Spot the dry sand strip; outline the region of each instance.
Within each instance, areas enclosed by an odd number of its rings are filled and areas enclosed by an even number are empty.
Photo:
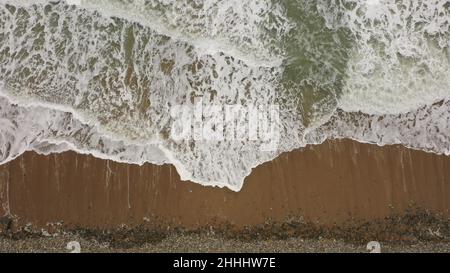
[[[67,244],[75,241],[83,252],[368,252],[368,242],[375,241],[374,247],[379,246],[382,252],[450,252],[450,219],[421,210],[412,210],[405,214],[397,216],[391,216],[381,220],[357,224],[342,224],[331,227],[304,222],[293,219],[281,223],[269,222],[261,225],[238,228],[228,225],[217,225],[195,230],[168,229],[164,226],[155,226],[150,223],[132,228],[123,227],[105,230],[85,229],[65,230],[62,225],[48,225],[47,230],[34,227],[29,225],[18,230],[4,230],[0,235],[0,252],[67,252]]]
[[[198,235],[188,235],[172,236],[165,239],[158,243],[147,243],[140,245],[125,247],[112,246],[104,242],[99,242],[94,239],[87,239],[74,235],[67,234],[49,238],[47,237],[32,238],[16,240],[9,239],[4,237],[0,238],[0,252],[27,253],[64,253],[73,251],[73,249],[67,248],[68,242],[77,241],[80,245],[80,252],[87,253],[171,253],[197,252],[204,253],[214,252],[215,253],[241,252],[262,253],[284,253],[288,252],[299,253],[365,253],[369,252],[366,244],[357,244],[347,243],[341,240],[325,239],[309,239],[293,238],[282,240],[274,240],[242,241],[222,238],[214,236]],[[383,253],[450,253],[450,243],[442,243],[418,242],[409,244],[387,243],[380,243],[380,251]]]

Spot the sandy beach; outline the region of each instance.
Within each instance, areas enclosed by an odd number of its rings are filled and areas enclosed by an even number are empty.
[[[450,252],[450,73],[450,0],[421,1],[401,0],[396,1],[258,0],[242,1],[204,0],[90,1],[7,0],[0,3],[0,252],[66,252],[67,241],[79,241],[86,252],[367,252],[366,246],[369,241],[380,242],[384,252]]]
[[[0,190],[4,228],[3,246],[16,242],[13,234],[23,234],[19,238],[23,244],[35,244],[41,241],[33,237],[48,234],[61,234],[67,231],[83,238],[98,238],[98,231],[107,231],[120,237],[124,228],[131,234],[162,234],[166,241],[172,238],[189,238],[192,232],[199,232],[199,236],[222,234],[218,240],[237,240],[241,243],[250,240],[257,244],[269,240],[321,240],[342,242],[343,249],[350,250],[345,244],[362,247],[366,241],[378,240],[393,244],[393,252],[402,244],[408,249],[417,244],[442,244],[436,248],[448,252],[450,195],[450,157],[406,149],[400,146],[378,146],[346,140],[335,140],[282,155],[275,160],[257,167],[247,179],[241,192],[202,186],[189,182],[182,182],[173,166],[157,166],[149,164],[142,166],[121,164],[71,152],[44,156],[29,152],[0,168]],[[140,251],[152,251],[148,247],[138,248],[148,241],[145,236],[139,236],[141,242],[124,249],[136,247]],[[285,242],[273,251],[290,251],[282,246]],[[419,247],[415,251],[426,250],[432,251],[432,247]],[[50,240],[44,236],[43,240],[51,245],[54,239]],[[155,251],[164,249],[153,245]],[[88,231],[92,236],[81,236]],[[10,248],[20,250],[17,245]],[[100,249],[93,246],[93,251]]]

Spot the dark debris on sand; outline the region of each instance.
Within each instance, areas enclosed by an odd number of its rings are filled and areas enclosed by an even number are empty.
[[[283,223],[268,222],[263,225],[243,228],[239,229],[228,224],[221,224],[215,223],[196,230],[187,230],[179,228],[172,228],[166,225],[157,226],[153,225],[146,225],[130,228],[124,226],[114,230],[90,230],[78,228],[66,229],[61,227],[50,232],[42,230],[34,230],[30,227],[14,231],[5,228],[0,236],[0,252],[65,252],[63,242],[73,238],[83,243],[86,251],[99,252],[237,252],[241,251],[260,252],[355,252],[366,251],[365,246],[369,241],[377,241],[384,245],[387,251],[398,252],[450,252],[450,219],[422,210],[414,210],[400,216],[392,216],[382,220],[358,224],[354,222],[330,227],[326,227],[293,218],[287,220]]]

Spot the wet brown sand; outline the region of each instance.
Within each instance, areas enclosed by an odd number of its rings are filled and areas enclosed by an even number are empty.
[[[448,217],[450,210],[450,157],[406,149],[400,146],[379,146],[359,143],[351,140],[334,140],[281,155],[279,158],[255,168],[247,179],[241,192],[233,192],[229,190],[202,186],[189,182],[182,182],[173,166],[157,166],[150,164],[142,166],[121,164],[71,152],[46,156],[30,152],[5,165],[0,166],[0,215],[7,213],[15,217],[14,226],[19,227],[29,223],[39,227],[45,227],[47,223],[63,222],[65,226],[99,229],[114,228],[123,224],[132,227],[149,221],[174,227],[181,227],[191,229],[225,222],[235,227],[254,226],[270,221],[283,222],[290,217],[301,218],[305,221],[328,225],[380,219],[393,214],[400,214],[410,207],[418,207]]]

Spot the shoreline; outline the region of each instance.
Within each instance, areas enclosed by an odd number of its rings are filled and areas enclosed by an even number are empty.
[[[189,182],[182,182],[174,167],[169,165],[159,166],[148,164],[141,166],[118,163],[72,152],[45,156],[30,152],[0,167],[0,252],[68,252],[65,244],[74,240],[81,243],[82,252],[316,252],[368,252],[365,245],[370,241],[381,242],[382,252],[450,252],[450,157],[408,149],[398,145],[382,146],[361,143],[348,140],[329,140],[322,144],[283,154],[276,159],[257,167],[247,179],[241,192],[234,192],[228,189],[208,187]]]
[[[167,165],[159,166],[148,164],[141,166],[118,163],[72,152],[42,156],[31,151],[0,167],[0,215],[9,214],[14,220],[14,227],[18,229],[29,223],[37,227],[44,227],[49,223],[62,223],[69,228],[78,227],[97,229],[113,229],[123,224],[132,228],[150,220],[169,226],[194,229],[214,223],[227,223],[238,228],[260,225],[268,221],[281,222],[293,217],[325,226],[338,225],[349,222],[367,222],[382,219],[391,215],[400,214],[411,208],[418,208],[445,216],[450,216],[450,157],[405,148],[399,145],[379,146],[346,140],[330,140],[320,144],[283,154],[272,161],[258,166],[246,180],[242,190],[238,193],[227,189],[206,187],[190,182],[182,182],[174,167]]]

